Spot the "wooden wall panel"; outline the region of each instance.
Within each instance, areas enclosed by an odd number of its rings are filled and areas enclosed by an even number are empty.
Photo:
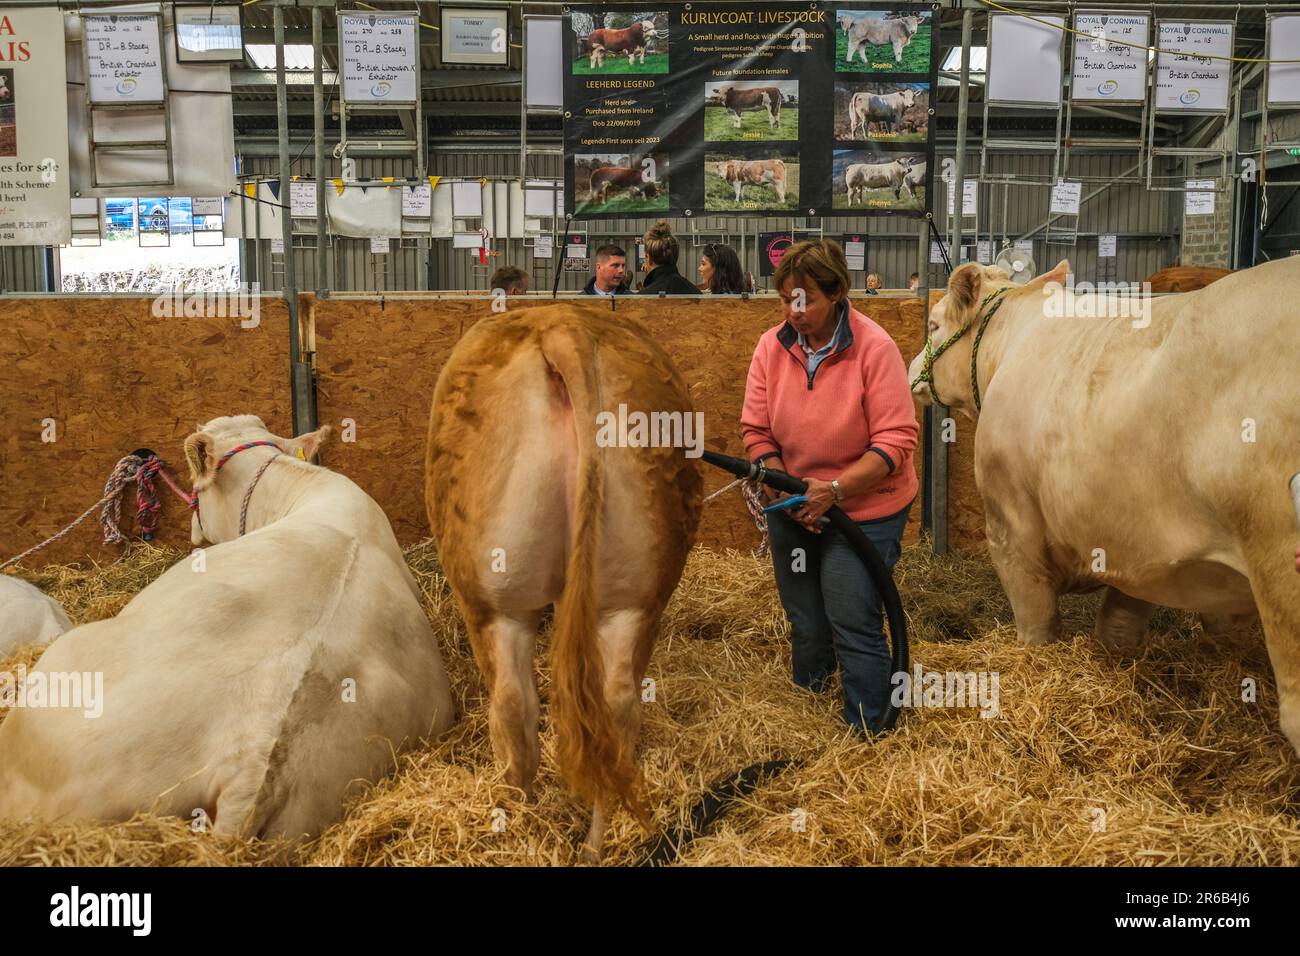
[[[315,304],[319,420],[342,430],[349,418],[355,425],[355,441],[327,444],[321,461],[349,475],[385,509],[401,542],[409,544],[429,534],[421,492],[425,431],[434,384],[448,353],[467,327],[489,312],[487,302],[384,297],[380,300],[323,300]],[[682,371],[698,409],[704,412],[708,448],[743,456],[739,420],[746,376],[753,349],[763,331],[781,321],[780,305],[773,300],[701,300],[697,305],[682,301],[621,299],[616,309],[647,323]],[[737,492],[715,499],[705,509],[700,541],[711,548],[753,548],[759,538]],[[923,327],[920,300],[862,296],[854,301],[894,337],[907,361],[922,347]],[[721,487],[729,480],[722,472],[704,465],[706,493]],[[907,539],[913,539],[919,527],[920,504],[914,506]]]
[[[291,428],[287,309],[282,300],[262,298],[259,326],[243,330],[237,318],[154,318],[149,297],[5,298],[0,304],[0,527],[0,560],[5,560],[58,531],[100,497],[117,460],[140,447],[150,447],[161,456],[180,485],[188,490],[188,473],[181,456],[182,441],[201,422],[225,414],[256,413],[274,432],[287,435]],[[119,556],[120,546],[104,546],[96,513],[65,538],[23,562],[31,566],[91,559],[108,562]],[[159,485],[163,508],[158,541],[187,548],[191,515],[177,497]],[[134,484],[124,495],[122,530],[134,532]],[[55,419],[57,441],[42,442],[42,419]]]

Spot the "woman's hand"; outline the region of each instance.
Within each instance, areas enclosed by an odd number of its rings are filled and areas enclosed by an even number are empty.
[[[822,527],[817,523],[835,503],[835,496],[830,482],[814,478],[804,478],[808,488],[804,493],[808,499],[807,503],[799,508],[793,516],[808,530],[815,533],[820,533]]]

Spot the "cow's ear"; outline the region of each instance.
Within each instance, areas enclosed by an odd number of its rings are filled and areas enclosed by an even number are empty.
[[[315,431],[307,433],[294,439],[285,446],[286,453],[298,458],[309,461],[315,457],[331,431],[331,425],[324,425]]]
[[[192,485],[197,486],[211,480],[216,471],[215,439],[209,434],[200,430],[187,437],[183,447],[185,458],[189,467]]]
[[[948,292],[953,304],[958,312],[964,312],[974,307],[978,299],[982,281],[982,269],[977,263],[968,263],[953,271],[949,279]]]
[[[1044,285],[1056,283],[1064,286],[1071,271],[1069,260],[1061,260],[1049,273],[1045,274],[1042,278]]]

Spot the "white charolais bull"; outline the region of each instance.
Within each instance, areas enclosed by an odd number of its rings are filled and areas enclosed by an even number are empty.
[[[179,562],[136,596],[116,617],[73,629],[51,644],[34,669],[47,673],[102,674],[102,714],[96,718],[71,708],[14,708],[0,727],[0,819],[122,820],[141,810],[210,821],[213,831],[263,838],[313,836],[341,816],[346,794],[359,781],[374,781],[393,767],[395,750],[446,728],[453,718],[452,700],[436,641],[387,518],[377,504],[347,477],[309,463],[329,426],[292,440],[274,436],[255,415],[216,418],[189,436],[184,445],[199,504],[192,533],[194,544],[214,543]],[[244,518],[240,506],[251,486]]]
[[[8,654],[20,647],[47,644],[72,627],[71,622],[60,604],[26,581],[8,574],[0,574],[0,656]]]
[[[928,350],[912,362],[913,389],[922,402],[936,398],[976,420],[975,476],[984,505],[989,553],[1012,605],[1020,641],[1039,645],[1062,635],[1056,600],[1061,593],[1106,587],[1095,633],[1107,646],[1131,650],[1143,637],[1154,604],[1220,616],[1259,613],[1278,686],[1281,729],[1300,753],[1300,590],[1295,581],[1296,518],[1286,484],[1300,462],[1300,349],[1293,335],[1294,303],[1300,300],[1300,261],[1283,259],[1225,277],[1204,290],[1133,304],[1062,291],[1069,263],[1020,287],[998,269],[968,263],[952,273],[947,294],[930,314]]]

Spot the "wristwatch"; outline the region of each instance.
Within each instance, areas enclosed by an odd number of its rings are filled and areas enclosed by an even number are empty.
[[[844,500],[844,496],[838,478],[830,482],[835,501],[840,502]]]

